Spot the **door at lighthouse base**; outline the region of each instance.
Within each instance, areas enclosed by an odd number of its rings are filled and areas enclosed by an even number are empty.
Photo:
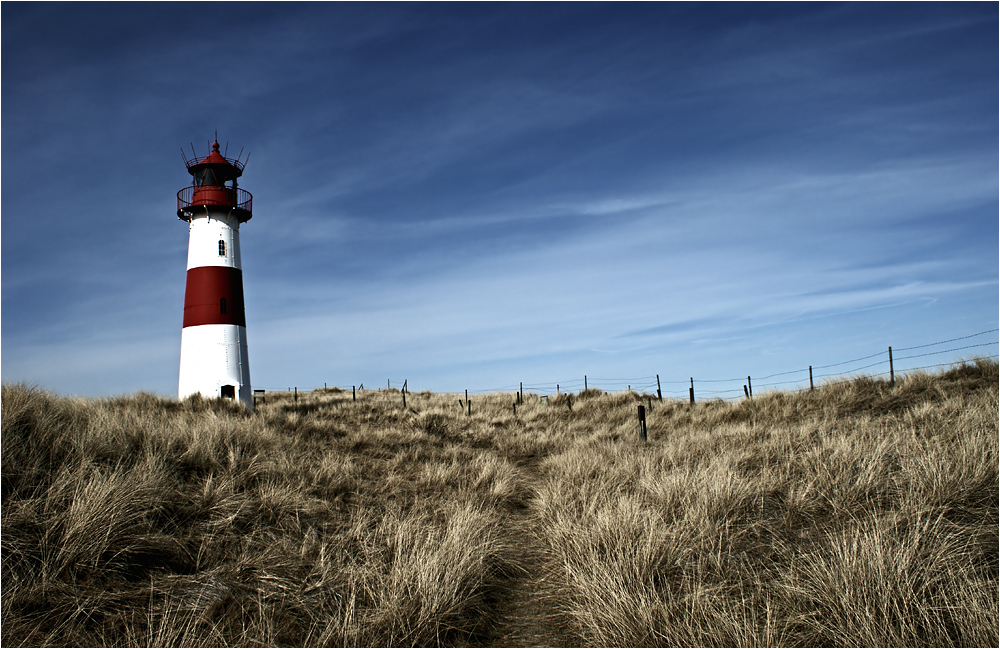
[[[235,389],[235,385],[223,385],[220,389],[220,396],[223,398],[234,399],[236,398]]]

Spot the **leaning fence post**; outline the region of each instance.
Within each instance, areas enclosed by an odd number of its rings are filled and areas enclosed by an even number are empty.
[[[748,385],[747,383],[749,397],[752,399],[752,387],[751,378],[752,377],[748,376]]]
[[[660,379],[658,374],[656,375],[657,383],[657,389],[658,401],[662,402],[662,394],[660,386]]]
[[[750,396],[746,385],[743,386],[743,387],[745,395],[745,398],[749,400],[750,398]]]
[[[888,350],[890,369],[890,386],[894,386],[894,373],[892,351],[891,347],[889,345]]]
[[[639,436],[642,441],[646,441],[647,439],[646,414],[645,410],[645,406],[639,404],[638,409],[638,418]]]

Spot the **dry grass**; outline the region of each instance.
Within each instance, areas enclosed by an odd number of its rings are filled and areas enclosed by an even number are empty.
[[[998,645],[998,371],[996,363],[978,360],[938,375],[912,374],[893,385],[863,377],[799,394],[769,393],[737,404],[656,402],[648,415],[649,443],[638,441],[634,410],[649,397],[596,391],[542,401],[531,394],[514,414],[509,393],[475,397],[468,417],[455,395],[408,394],[406,410],[397,391],[364,392],[356,402],[338,390],[269,397],[254,415],[226,402],[191,399],[181,403],[147,394],[104,400],[65,399],[21,385],[2,386],[2,644],[7,645],[273,646],[558,645],[645,646],[733,645],[992,646]]]

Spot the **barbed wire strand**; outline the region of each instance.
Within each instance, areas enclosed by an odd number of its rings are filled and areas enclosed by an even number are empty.
[[[549,390],[554,393],[557,385],[561,392],[571,393],[574,389],[583,387],[585,381],[580,379],[565,381],[510,385],[489,389],[468,390],[470,394],[480,395],[501,392],[515,392],[522,387],[527,391],[542,391]],[[587,377],[586,383],[589,389],[603,389],[600,384],[619,387],[625,385],[637,392],[653,389],[658,385],[655,374],[632,378]],[[329,390],[378,392],[387,388],[364,388],[357,386],[341,386],[305,387],[300,390],[296,387],[284,388],[265,387],[256,389],[274,392],[306,391],[324,389]],[[894,362],[989,346],[998,345],[1000,341],[982,343],[893,358]],[[897,348],[896,352],[926,348],[997,332],[1000,328],[995,328],[968,335],[920,345]],[[849,375],[889,362],[885,360],[836,373],[814,374],[813,380]],[[866,360],[887,354],[887,350],[837,363],[811,367],[814,370],[831,368]],[[898,374],[958,364],[966,361],[961,360],[898,370]],[[744,377],[724,379],[694,379],[695,384],[743,382]],[[808,372],[808,368],[775,373],[761,377],[757,380],[766,380],[775,377]],[[713,391],[702,388],[700,394],[709,396],[743,392],[739,389]],[[768,387],[805,382],[805,378],[798,380],[764,383],[758,383],[758,387]],[[677,380],[658,381],[660,385],[686,385],[689,381]],[[686,390],[660,390],[665,394],[686,395]],[[397,386],[393,387],[389,378],[390,389],[400,390],[404,382],[397,382]],[[889,372],[880,372],[872,376],[888,376]],[[980,358],[997,359],[997,354]],[[854,380],[846,376],[842,381]],[[825,384],[839,382],[827,380]]]

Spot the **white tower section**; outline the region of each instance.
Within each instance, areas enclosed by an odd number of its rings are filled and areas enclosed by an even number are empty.
[[[188,161],[188,168],[196,183],[178,193],[178,217],[189,222],[189,243],[178,391],[181,400],[196,393],[208,398],[236,398],[250,409],[253,405],[249,366],[239,238],[239,225],[251,218],[251,198],[248,192],[236,188],[236,178],[243,172],[239,160],[226,160],[218,151],[220,145],[216,142],[210,155],[202,160]],[[224,185],[231,180],[232,187]]]

